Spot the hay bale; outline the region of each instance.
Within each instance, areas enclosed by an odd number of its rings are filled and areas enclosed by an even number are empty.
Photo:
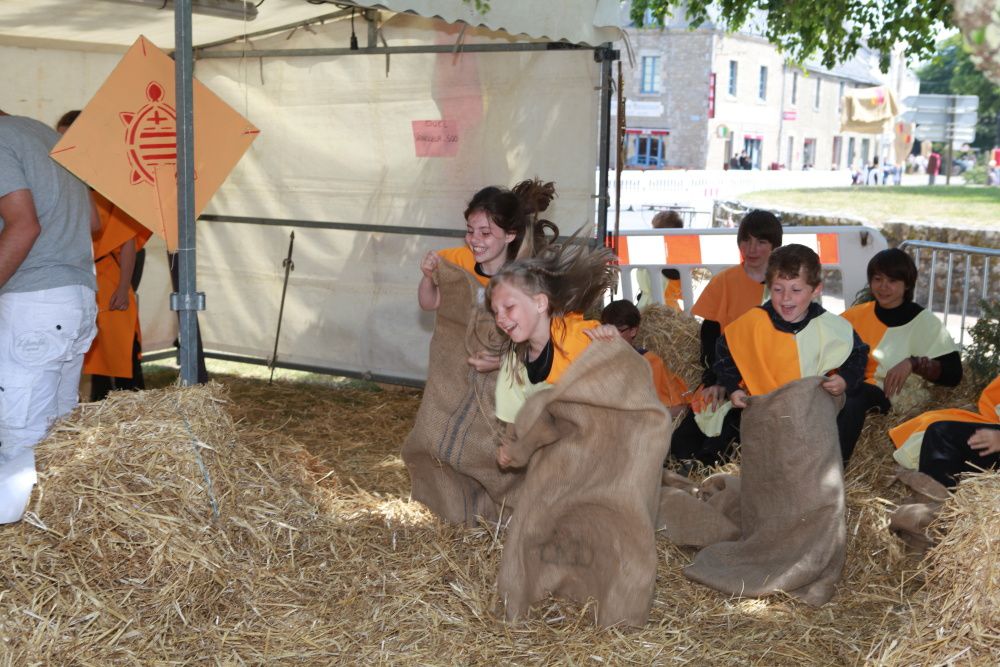
[[[407,501],[408,481],[397,447],[412,424],[420,394],[219,377],[225,385],[116,394],[103,403],[85,406],[38,447],[42,473],[30,520],[0,529],[0,664],[445,664],[792,664],[796,665],[919,664],[925,661],[898,652],[926,641],[904,631],[918,617],[926,628],[940,615],[932,603],[924,606],[922,573],[887,529],[886,509],[902,499],[903,490],[888,483],[893,463],[884,423],[870,420],[847,473],[848,551],[843,579],[832,602],[816,610],[781,597],[738,601],[686,580],[680,572],[695,552],[658,540],[657,585],[649,624],[633,632],[593,627],[594,607],[548,599],[521,626],[503,624],[495,585],[504,527],[445,527],[418,504]],[[193,433],[210,479],[221,512],[215,521],[191,442]],[[991,663],[987,635],[971,663]]]
[[[636,338],[636,344],[657,354],[664,362],[667,368],[682,378],[692,390],[700,384],[703,369],[700,364],[700,325],[694,317],[674,310],[662,304],[652,304],[642,310],[642,318]]]
[[[1000,665],[1000,617],[997,612],[997,596],[1000,589],[1000,512],[1000,472],[992,471],[964,478],[929,529],[938,542],[921,564],[918,572],[927,582],[907,606],[908,624],[889,646],[885,647],[879,659],[879,664],[931,665]]]

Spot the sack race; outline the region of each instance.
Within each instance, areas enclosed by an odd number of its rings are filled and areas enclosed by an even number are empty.
[[[770,393],[750,398],[742,418],[741,445],[740,539],[713,544],[700,551],[683,573],[690,579],[737,597],[758,597],[781,591],[816,607],[830,600],[842,572],[846,550],[846,520],[842,462],[837,435],[836,416],[842,403],[821,388],[822,377],[811,377],[791,382]]]
[[[686,477],[665,469],[662,476],[662,485],[656,527],[669,540],[676,545],[702,547],[719,542],[737,540],[740,536],[740,477],[722,473],[709,476],[699,486]]]
[[[430,347],[428,378],[414,425],[402,447],[402,457],[411,478],[411,496],[446,521],[474,526],[478,517],[495,522],[507,496],[520,482],[524,472],[502,472],[496,461],[496,452],[504,426],[495,417],[495,396],[496,372],[480,373],[467,363],[467,358],[477,351],[488,349],[491,336],[497,335],[493,319],[480,304],[483,287],[470,273],[446,261],[441,261],[437,270],[440,301]]]
[[[552,388],[531,396],[518,413],[508,451],[516,465],[527,465],[524,481],[518,492],[517,505],[504,542],[498,577],[498,591],[506,606],[506,618],[511,621],[526,614],[532,604],[550,594],[567,597],[581,603],[593,598],[597,603],[597,621],[602,627],[622,623],[640,627],[646,623],[653,598],[657,562],[655,527],[661,473],[670,438],[670,417],[656,396],[649,364],[624,341],[593,342]]]

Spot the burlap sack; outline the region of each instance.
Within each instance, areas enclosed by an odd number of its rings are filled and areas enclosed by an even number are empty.
[[[743,413],[741,431],[741,539],[719,543],[703,548],[683,572],[688,578],[732,595],[758,597],[781,591],[817,607],[831,599],[842,572],[846,548],[845,502],[842,465],[835,418],[841,404],[820,387],[823,378],[809,377],[785,385],[769,394],[752,398]]]
[[[494,415],[496,372],[480,373],[467,364],[467,357],[486,346],[496,333],[493,319],[480,304],[482,287],[471,274],[443,260],[436,271],[441,297],[430,347],[428,377],[414,426],[402,447],[402,456],[411,477],[411,497],[425,505],[445,521],[475,525],[478,517],[495,522],[499,516],[499,509],[523,476],[522,472],[501,471],[496,462],[496,451],[503,426]]]
[[[919,472],[898,467],[894,479],[901,482],[910,489],[910,495],[900,503],[897,509],[890,514],[889,529],[903,541],[912,552],[922,554],[935,544],[927,529],[940,510],[944,502],[950,495],[948,489],[930,476]]]
[[[509,621],[526,614],[531,604],[552,594],[583,602],[591,598],[597,601],[597,621],[602,627],[622,623],[637,626],[645,625],[653,597],[657,561],[655,527],[661,472],[670,437],[670,418],[655,394],[649,364],[624,341],[592,343],[552,388],[532,396],[518,414],[510,453],[516,465],[526,465],[526,477],[518,492],[518,504],[505,537],[497,584]]]
[[[676,545],[702,547],[720,542],[740,539],[740,478],[729,474],[716,474],[707,478],[700,484],[694,484],[689,478],[664,470],[656,528],[668,539]]]

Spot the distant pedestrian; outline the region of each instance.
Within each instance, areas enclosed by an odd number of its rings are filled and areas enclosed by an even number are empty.
[[[934,185],[935,183],[936,177],[939,172],[941,165],[941,155],[934,151],[933,150],[927,159],[927,166],[926,168],[928,176],[928,185]]]

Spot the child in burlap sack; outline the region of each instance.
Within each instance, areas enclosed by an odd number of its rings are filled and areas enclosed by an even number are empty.
[[[752,309],[729,325],[719,342],[715,371],[731,397],[724,407],[734,413],[746,409],[741,418],[741,476],[738,485],[725,484],[725,489],[711,495],[700,513],[692,511],[693,502],[678,490],[663,494],[660,522],[669,539],[681,539],[690,544],[708,544],[685,570],[685,576],[730,595],[757,597],[780,591],[817,606],[829,600],[842,573],[846,544],[846,532],[843,470],[836,431],[836,415],[842,407],[844,392],[862,382],[868,349],[845,319],[829,313],[813,300],[821,294],[821,265],[815,251],[794,243],[772,252],[766,274],[771,301]],[[701,526],[689,522],[697,516]]]
[[[695,391],[690,402],[692,409],[674,432],[671,455],[680,460],[696,460],[708,466],[723,462],[731,451],[729,445],[738,438],[739,424],[734,419],[713,421],[712,432],[703,432],[695,420],[696,413],[715,411],[726,395],[725,388],[720,384],[713,369],[716,358],[717,342],[726,326],[765,300],[765,276],[769,258],[773,250],[781,246],[783,241],[783,229],[777,217],[769,211],[754,210],[747,213],[741,221],[738,229],[737,240],[742,263],[715,274],[691,309],[692,314],[703,319],[700,329],[701,347],[700,359],[705,369],[701,385]]]
[[[476,192],[466,209],[467,230],[465,246],[429,253],[423,260],[418,299],[422,309],[438,311],[431,346],[427,381],[417,419],[401,450],[411,478],[411,497],[423,503],[445,521],[474,525],[479,519],[496,520],[508,493],[517,485],[520,475],[503,473],[496,467],[495,454],[499,432],[494,413],[496,369],[499,365],[493,320],[481,306],[488,278],[516,256],[530,254],[558,236],[558,229],[550,222],[536,218],[548,206],[554,195],[554,184],[532,180],[520,182],[512,190],[491,186]]]
[[[526,469],[518,491],[516,508],[506,534],[497,582],[508,621],[525,615],[531,605],[549,594],[566,596],[579,602],[596,599],[596,621],[602,625],[644,625],[651,606],[656,573],[655,520],[658,504],[660,470],[669,438],[669,418],[656,394],[649,365],[623,341],[615,327],[585,320],[580,312],[593,305],[615,281],[617,272],[610,249],[589,247],[578,242],[549,248],[539,258],[507,264],[491,281],[486,296],[499,328],[509,337],[497,385],[497,415],[512,422],[496,457],[501,466]]]

